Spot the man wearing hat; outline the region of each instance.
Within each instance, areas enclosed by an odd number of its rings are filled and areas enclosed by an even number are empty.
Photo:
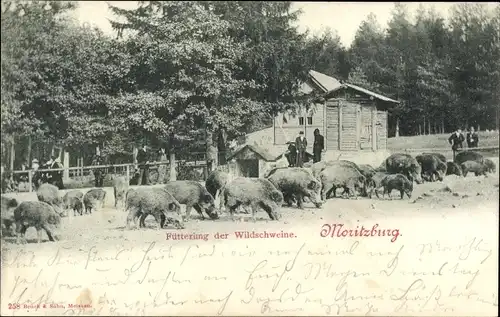
[[[33,171],[37,171],[39,168],[39,163],[38,158],[37,160],[36,158],[32,160],[32,166],[31,166],[33,170]]]
[[[32,161],[31,168],[33,171],[32,182],[35,189],[38,188],[41,176],[39,171],[38,173],[39,165],[39,160],[35,158]]]
[[[50,174],[52,174],[51,181],[52,184],[56,186],[60,189],[64,189],[63,181],[62,177],[63,175],[63,171],[54,171]],[[59,169],[64,167],[60,161],[59,157],[55,156],[52,156],[51,161],[50,169]]]
[[[463,148],[463,146],[462,144],[465,139],[460,128],[459,128],[454,132],[452,133],[448,139],[449,144],[452,145],[453,157],[453,159],[455,159],[456,151],[459,149]]]
[[[296,148],[297,152],[296,162],[295,166],[298,167],[303,167],[303,165],[305,154],[307,147],[307,140],[304,136],[304,132],[300,130],[299,136],[296,138],[295,143]]]
[[[94,183],[95,187],[103,187],[103,182],[105,177],[106,171],[104,168],[95,168],[94,170],[93,168],[94,179]],[[95,155],[92,160],[91,165],[93,166],[97,166],[104,165],[105,163],[104,158],[102,155],[100,150],[98,148]]]
[[[290,167],[294,167],[296,163],[297,157],[297,150],[294,142],[289,142],[291,141],[287,142],[288,146],[288,149],[285,155],[285,156],[287,159],[289,166]]]
[[[143,144],[143,148],[138,151],[137,157],[137,161],[139,166],[140,172],[139,185],[149,185],[149,154],[147,151],[147,146]]]

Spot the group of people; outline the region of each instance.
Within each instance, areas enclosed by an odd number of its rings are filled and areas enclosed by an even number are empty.
[[[290,167],[303,167],[303,163],[308,161],[306,149],[307,149],[307,140],[304,136],[304,132],[300,131],[299,135],[294,142],[288,142],[288,153],[285,155],[288,161]],[[478,133],[475,131],[474,127],[471,127],[464,138],[461,129],[457,129],[454,133],[451,134],[448,140],[451,145],[454,152],[463,147],[463,142],[466,141],[468,148],[477,148],[479,141]],[[319,128],[314,130],[313,159],[314,163],[321,161],[321,156],[324,151],[324,138],[320,133]]]
[[[150,185],[150,162],[152,161],[151,157],[152,153],[148,149],[148,148],[145,144],[141,149],[139,149],[136,157],[138,168],[130,181],[130,185]],[[108,169],[104,167],[95,167],[93,171],[95,182],[95,187],[103,187],[103,183]],[[101,166],[107,164],[104,156],[98,150],[93,158],[91,165],[94,166]],[[167,161],[167,157],[165,148],[161,148],[158,152],[157,161]],[[165,177],[166,171],[166,165],[162,165],[158,167],[159,178],[161,179]]]
[[[61,162],[59,157],[53,155],[45,164],[41,165],[38,159],[33,159],[32,162],[31,167],[33,171],[33,177],[32,181],[36,188],[42,183],[48,183],[52,184],[56,186],[60,189],[64,189],[63,178],[63,171],[46,171],[42,172],[38,170],[55,169],[59,169],[63,168],[63,164]]]
[[[303,167],[303,163],[308,161],[310,157],[307,157],[307,140],[304,135],[304,131],[300,131],[299,134],[294,142],[288,142],[288,153],[284,155],[287,159],[290,167]],[[324,151],[324,137],[320,133],[319,129],[315,129],[314,132],[313,155],[313,162],[315,163],[321,161],[321,156]]]
[[[52,171],[40,172],[39,169],[43,170],[48,169],[57,169],[64,168],[58,156],[53,156],[44,165],[40,165],[38,159],[33,159],[31,167],[34,172],[33,177],[33,184],[37,187],[42,183],[46,182],[55,185],[60,189],[64,188],[62,171]],[[288,153],[285,155],[288,161],[290,167],[303,167],[303,162],[308,162],[310,158],[306,152],[308,143],[303,131],[300,131],[294,142],[288,142]],[[452,133],[448,139],[453,151],[463,148],[463,142],[466,141],[468,148],[474,148],[478,147],[479,139],[478,134],[472,126],[464,137],[460,128]],[[145,144],[143,146],[138,152],[137,157],[138,169],[134,178],[137,185],[149,185],[149,171],[150,155]],[[321,157],[324,150],[324,138],[320,133],[319,129],[315,129],[314,134],[313,153],[312,158],[314,163],[321,161]],[[93,170],[96,187],[102,187],[107,168],[100,167]],[[93,166],[105,165],[104,158],[98,150],[92,161]],[[158,161],[166,161],[167,159],[165,148],[160,148],[158,155]],[[164,179],[167,167],[163,165],[159,167],[159,177]]]
[[[470,148],[474,148],[478,147],[479,138],[477,133],[474,128],[475,127],[470,127],[470,128],[466,135],[466,138],[463,136],[462,131],[460,128],[453,132],[448,139],[448,141],[452,146],[452,150],[455,151],[459,149],[459,148],[463,148],[463,143],[466,139],[467,143],[467,147]]]
[[[132,181],[133,185],[149,185],[150,181],[150,172],[151,152],[148,151],[148,147],[144,144],[143,147],[138,151],[137,155],[137,159],[138,169]],[[161,147],[157,154],[157,161],[162,162],[167,161],[167,154],[165,148]],[[164,180],[166,175],[166,165],[158,165],[158,180]]]

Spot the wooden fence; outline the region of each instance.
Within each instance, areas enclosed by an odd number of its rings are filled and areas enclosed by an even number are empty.
[[[43,172],[66,171],[74,177],[82,177],[89,176],[92,170],[99,169],[107,169],[109,174],[117,175],[122,174],[125,178],[127,182],[130,182],[131,176],[138,168],[138,163],[127,163],[125,164],[111,164],[95,166],[89,166],[67,167],[56,169],[39,169],[38,172]],[[209,173],[206,161],[195,161],[175,160],[171,165],[169,161],[161,162],[149,162],[150,173],[155,171],[161,166],[165,166],[165,173],[169,173],[169,180],[176,180],[181,168],[196,169],[203,169],[202,176],[205,181]],[[451,148],[426,148],[414,149],[410,148],[403,151],[409,154],[416,155],[422,153],[440,153],[453,159],[457,153],[464,151],[474,151],[482,153],[486,156],[499,156],[499,146],[487,146],[489,147],[463,148],[453,152]],[[28,184],[27,189],[29,192],[33,191],[32,184],[33,175],[35,171],[31,169],[27,170],[7,171],[2,174],[10,173],[11,180],[14,175],[22,174],[27,175],[26,183]],[[229,172],[229,166],[227,163],[226,165],[221,165],[217,168]],[[113,169],[114,173],[108,171]],[[2,182],[5,176],[2,175]]]
[[[44,173],[45,172],[61,172],[68,171],[68,173],[74,177],[85,176],[89,176],[90,172],[97,169],[102,169],[107,170],[107,174],[117,175],[122,174],[129,183],[133,172],[140,167],[135,163],[127,163],[125,164],[113,164],[88,166],[68,167],[49,169],[38,169],[36,172]],[[178,169],[182,168],[199,169],[203,169],[202,175],[205,180],[208,176],[208,172],[206,162],[202,161],[192,161],[190,162],[182,160],[177,160],[171,165],[169,161],[159,162],[149,162],[147,165],[151,173],[160,173],[157,169],[161,166],[165,166],[165,172],[169,174],[169,180],[176,180],[179,173]],[[29,192],[33,192],[33,178],[35,171],[32,169],[27,170],[7,171],[4,174],[10,173],[11,180],[16,175],[27,175],[27,188]],[[110,169],[114,171],[114,173],[109,173]],[[116,172],[121,170],[124,172]],[[67,177],[64,181],[68,181]]]

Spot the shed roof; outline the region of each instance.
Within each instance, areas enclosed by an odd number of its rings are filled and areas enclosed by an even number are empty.
[[[279,157],[279,155],[275,155],[270,153],[268,150],[261,147],[257,145],[251,144],[245,144],[234,152],[233,154],[229,156],[228,160],[232,159],[245,149],[248,149],[252,151],[262,158],[263,160],[268,161],[276,161]]]
[[[318,72],[314,70],[310,70],[309,72],[309,76],[312,82],[316,84],[323,92],[328,92],[332,90],[334,90],[338,88],[342,85],[339,80],[325,74]]]
[[[344,83],[339,87],[335,89],[328,92],[327,95],[343,88],[350,88],[357,91],[365,94],[380,100],[382,101],[394,103],[400,103],[400,102],[390,98],[371,91],[361,87],[352,84],[346,83]]]
[[[338,80],[332,77],[313,70],[309,70],[309,76],[312,82],[321,90],[328,95],[332,93],[341,89],[349,88],[360,92],[373,97],[382,101],[394,103],[400,103],[400,102],[371,91],[353,84],[347,83],[342,83]]]

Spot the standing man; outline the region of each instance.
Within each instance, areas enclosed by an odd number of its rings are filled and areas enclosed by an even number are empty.
[[[314,135],[313,154],[313,163],[315,163],[321,161],[321,154],[324,149],[324,138],[320,133],[319,129],[315,129],[314,131]]]
[[[307,140],[304,136],[304,132],[300,131],[299,135],[296,139],[295,143],[297,151],[297,155],[295,167],[303,167],[303,165],[305,154],[307,147]]]
[[[467,142],[468,148],[474,148],[478,147],[478,135],[476,131],[475,133],[474,127],[471,126],[469,131],[467,134]]]
[[[93,171],[95,179],[95,187],[103,187],[103,181],[105,176],[105,172],[103,168],[97,168],[93,170]],[[96,154],[93,159],[92,164],[94,166],[99,166],[104,164],[104,160],[99,150],[95,152],[97,153]]]
[[[287,142],[288,146],[288,149],[286,154],[285,155],[289,164],[289,167],[294,167],[297,159],[297,150],[294,142],[289,142],[291,141]]]
[[[52,172],[52,184],[56,186],[60,189],[64,189],[63,181],[62,177],[63,175],[63,171],[56,171]],[[64,167],[60,161],[59,157],[53,156],[52,157],[52,162],[50,166],[50,169],[60,169]]]
[[[465,139],[462,133],[460,128],[459,128],[453,133],[452,133],[448,140],[449,142],[452,146],[453,153],[453,157],[455,160],[455,153],[459,148],[463,148],[462,144]]]
[[[143,145],[143,148],[138,151],[137,158],[138,163],[140,171],[139,176],[139,184],[137,185],[148,185],[149,183],[149,165],[148,167],[149,161],[148,156],[149,156],[146,145]]]
[[[36,190],[39,186],[41,182],[41,174],[38,170],[40,166],[39,165],[39,160],[35,158],[32,161],[31,169],[33,170],[32,179],[32,184],[29,184]]]

